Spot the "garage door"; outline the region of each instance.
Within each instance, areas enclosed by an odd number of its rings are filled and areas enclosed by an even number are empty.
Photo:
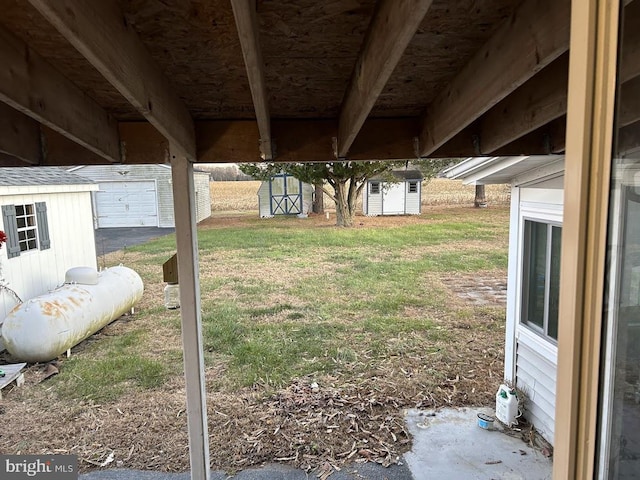
[[[100,188],[95,197],[96,201],[97,224],[99,228],[118,227],[158,226],[158,219],[155,181],[133,182],[106,182],[100,183]]]

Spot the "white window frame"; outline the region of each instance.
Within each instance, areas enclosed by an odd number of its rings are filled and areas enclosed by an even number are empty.
[[[557,355],[557,341],[552,338],[542,334],[537,330],[522,321],[524,269],[525,258],[524,253],[524,225],[526,220],[556,225],[562,227],[563,225],[563,206],[560,204],[550,204],[534,201],[520,201],[519,207],[518,224],[518,246],[516,254],[515,262],[517,266],[516,283],[514,290],[515,302],[513,309],[515,327],[515,335],[517,339],[521,336],[521,332],[525,330],[533,335],[524,335],[530,339],[536,337],[540,340],[540,344],[547,344]],[[518,192],[513,198],[518,201],[522,195]],[[522,190],[516,187],[515,190]]]
[[[370,189],[369,191],[371,195],[379,195],[381,192],[381,182],[377,181],[373,181],[371,182],[370,183]]]
[[[557,338],[552,337],[549,333],[549,301],[550,293],[552,261],[551,254],[552,250],[553,228],[559,228],[562,233],[562,225],[556,222],[537,220],[525,217],[522,221],[522,255],[520,317],[519,318],[520,323],[533,331],[551,343],[557,344]],[[526,237],[526,223],[542,225],[546,230],[545,243],[544,247],[545,251],[545,272],[543,317],[541,326],[527,318],[528,312],[528,297],[531,274],[529,270],[531,258],[531,245]]]

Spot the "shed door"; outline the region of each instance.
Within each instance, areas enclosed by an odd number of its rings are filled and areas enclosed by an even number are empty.
[[[100,189],[95,194],[95,200],[98,228],[121,227],[158,226],[157,201],[156,186],[154,181],[132,181],[130,182],[106,182],[100,183]]]
[[[273,215],[302,214],[302,189],[301,182],[293,176],[286,176],[281,176],[273,177],[271,181],[271,210]]]
[[[405,182],[386,184],[383,190],[383,215],[398,214],[405,214]]]

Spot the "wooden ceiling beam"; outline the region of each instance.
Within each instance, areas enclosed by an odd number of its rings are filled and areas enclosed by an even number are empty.
[[[253,100],[256,119],[260,135],[259,145],[262,159],[268,161],[273,159],[273,151],[271,139],[271,128],[267,92],[265,83],[264,66],[259,39],[255,0],[231,0],[237,30],[241,45],[250,88]]]
[[[617,154],[625,157],[634,156],[640,151],[640,121],[622,127],[618,132]]]
[[[224,121],[203,121],[195,121],[198,148],[197,161],[201,163],[252,163],[261,161],[258,152],[254,147],[260,136],[257,122],[250,120]],[[271,125],[273,138],[278,147],[274,162],[327,162],[336,161],[331,146],[331,139],[335,137],[338,122],[334,120],[299,120],[273,119]],[[413,140],[417,131],[418,123],[417,118],[403,118],[399,119],[369,119],[363,127],[348,160],[394,160],[415,158]],[[152,126],[145,122],[121,122],[119,126],[125,154],[125,163],[161,163],[167,161],[169,144]]]
[[[40,124],[36,121],[11,107],[3,103],[0,103],[0,153],[14,157],[24,163],[31,165],[39,165],[42,161],[42,144],[40,128]]]
[[[28,0],[143,116],[152,124],[174,145],[179,152],[191,160],[195,160],[196,156],[195,131],[193,121],[186,107],[172,88],[168,80],[149,54],[133,28],[129,25],[118,4],[112,0],[91,1],[75,0]]]
[[[120,146],[116,122],[108,113],[22,41],[0,26],[0,101],[39,122],[49,127],[110,162],[120,162]],[[22,129],[22,135],[27,129],[33,132],[34,126],[27,127],[27,121],[19,118],[17,126]]]
[[[33,164],[11,155],[0,152],[0,167],[14,167],[33,166]]]
[[[540,128],[521,137],[507,145],[504,146],[494,152],[493,155],[500,156],[527,155],[540,155],[561,154],[565,152],[566,132],[566,115],[565,115],[554,120]]]
[[[517,89],[538,72],[569,49],[570,0],[526,0],[481,48],[460,72],[426,109],[419,139],[419,154],[425,158],[437,150],[459,132]]]
[[[479,124],[478,135],[478,144],[481,154],[491,154],[502,147],[566,114],[567,106],[568,80],[568,53],[566,53],[486,113],[482,118]]]
[[[371,22],[352,75],[349,86],[345,94],[340,114],[336,150],[336,158],[346,158],[350,148],[406,48],[415,34],[433,0],[385,0],[380,2]]]
[[[621,88],[619,107],[619,113],[618,126],[621,127],[627,126],[640,120],[640,77],[637,77],[624,83]]]
[[[485,114],[479,123],[477,133],[479,140],[479,149],[482,154],[490,154],[549,123],[566,115],[568,88],[568,60],[569,56],[567,52],[553,62]],[[624,37],[624,53],[619,77],[622,83],[619,124],[625,126],[640,120],[640,32],[632,26],[637,23],[637,17],[640,13],[640,1],[626,10]]]

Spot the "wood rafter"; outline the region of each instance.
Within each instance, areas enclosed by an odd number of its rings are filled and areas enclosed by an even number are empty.
[[[336,156],[340,158],[347,157],[348,151],[405,50],[421,23],[433,0],[387,0],[381,2],[372,20],[359,57],[356,63],[349,86],[345,95],[340,114]]]
[[[273,157],[271,137],[271,130],[267,94],[264,75],[264,65],[259,40],[255,0],[232,0],[231,3],[241,45],[248,78],[254,105],[255,114],[260,134],[260,143],[261,159],[270,161]]]
[[[491,154],[497,152],[503,147],[557,119],[566,115],[568,88],[567,82],[568,72],[568,53],[565,53],[484,115],[477,130],[481,154]],[[624,30],[624,52],[620,76],[622,83],[619,126],[625,126],[640,120],[640,46],[640,32],[635,28],[631,28],[637,20],[633,17],[638,15],[638,2],[628,8],[625,23],[630,26]]]
[[[12,156],[27,164],[34,165],[39,165],[42,161],[42,152],[40,126],[38,122],[3,103],[0,103],[0,153]]]
[[[490,154],[523,136],[566,114],[567,100],[568,53],[562,56],[485,114],[480,123],[478,132],[480,153],[485,154]]]
[[[110,162],[120,162],[120,147],[116,122],[96,103],[62,75],[21,40],[0,26],[0,100],[26,115],[51,128]],[[22,118],[19,122],[21,133],[25,134],[26,121]]]
[[[174,145],[177,150],[191,160],[195,160],[196,151],[194,125],[188,110],[170,86],[169,82],[146,50],[133,28],[129,25],[115,1],[105,0],[97,2],[77,0],[28,0],[143,116],[152,124]]]
[[[569,40],[570,1],[566,0],[527,0],[497,31],[427,108],[419,139],[419,151],[421,156],[428,156],[471,123],[514,91],[546,66],[568,50]]]

